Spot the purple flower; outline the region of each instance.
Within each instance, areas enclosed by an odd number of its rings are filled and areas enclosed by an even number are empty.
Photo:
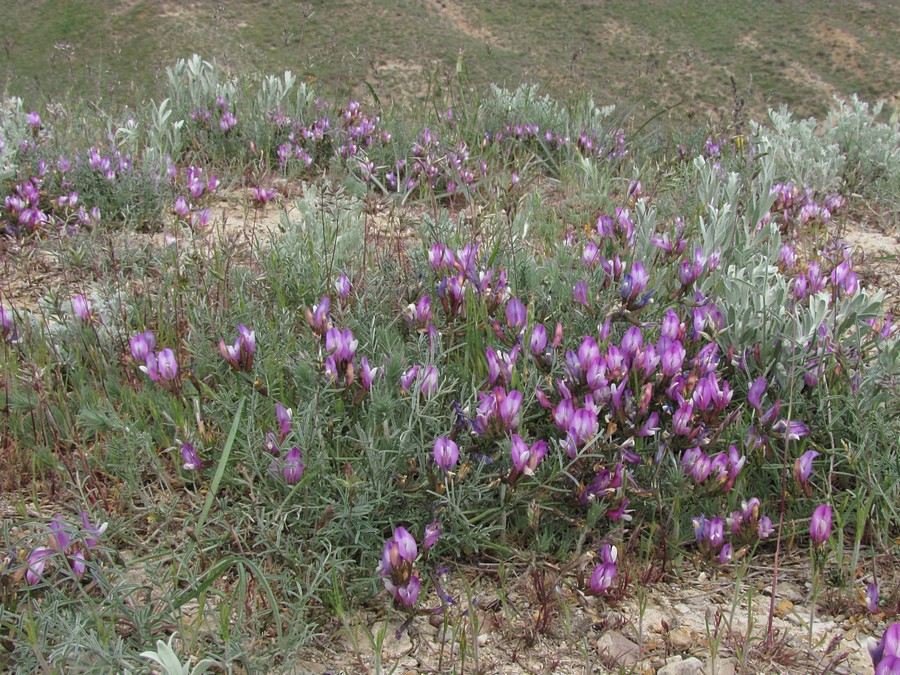
[[[691,433],[691,421],[693,414],[693,404],[690,402],[684,402],[675,413],[673,417],[673,432],[679,435],[687,435]]]
[[[616,564],[618,553],[616,546],[608,544],[602,544],[600,551],[599,556],[602,563],[612,564]]]
[[[238,324],[238,329],[239,335],[233,345],[227,345],[224,341],[220,339],[219,344],[219,351],[224,360],[235,369],[250,372],[252,365],[256,347],[255,332],[242,324]]]
[[[410,390],[418,375],[421,366],[417,365],[414,365],[401,375],[400,381],[401,389],[406,392]]]
[[[575,413],[575,409],[572,400],[564,397],[554,409],[552,415],[554,422],[561,431],[568,431],[570,425]]]
[[[219,127],[223,133],[226,133],[232,129],[237,123],[237,119],[234,114],[230,111],[226,110],[223,113],[219,123]]]
[[[186,200],[183,196],[178,196],[174,203],[173,209],[176,214],[183,219],[187,217],[190,213],[190,208]]]
[[[765,377],[758,377],[750,386],[747,397],[748,401],[753,408],[761,412],[762,405],[761,402],[761,398],[766,389],[767,383]]]
[[[440,521],[436,520],[426,526],[422,545],[423,551],[428,551],[438,540],[442,532],[442,527]]]
[[[547,451],[547,443],[544,441],[537,441],[530,448],[527,444],[521,437],[516,434],[512,434],[512,439],[511,456],[513,464],[513,470],[510,476],[510,480],[515,480],[520,474],[529,475],[534,475],[534,470],[545,455]]]
[[[108,523],[104,522],[98,526],[93,525],[90,521],[86,512],[80,512],[84,533],[89,536],[85,536],[85,544],[88,548],[92,548],[98,544],[97,539],[104,534],[108,527]]]
[[[422,394],[426,397],[431,397],[437,392],[439,375],[438,369],[432,365],[426,365],[422,371],[422,381],[420,387]]]
[[[74,552],[69,559],[70,564],[71,564],[74,576],[79,580],[83,577],[86,571],[85,555],[83,551],[79,550]]]
[[[900,672],[900,621],[890,625],[885,631],[881,639],[876,642],[870,638],[867,645],[868,650],[872,659],[876,675],[895,675]]]
[[[26,580],[29,585],[35,586],[41,582],[41,576],[45,569],[48,557],[53,555],[53,550],[48,548],[37,548],[32,551],[28,558],[27,563]]]
[[[444,437],[439,437],[435,443],[433,452],[434,460],[438,467],[445,473],[449,473],[456,465],[459,459],[459,452],[457,444],[451,439]]]
[[[83,322],[87,323],[91,321],[91,307],[89,301],[87,301],[83,295],[79,294],[72,299],[72,309],[75,316]]]
[[[712,470],[712,463],[710,457],[698,449],[697,447],[698,453],[693,463],[691,474],[695,483],[702,483],[708,478]]]
[[[429,252],[429,263],[435,272],[439,272],[444,270],[448,270],[454,267],[456,262],[453,252],[450,248],[436,242],[431,248]]]
[[[296,484],[302,476],[304,469],[301,452],[298,447],[294,447],[284,456],[283,470],[285,481],[290,485]]]
[[[533,356],[540,357],[546,348],[548,339],[546,328],[543,324],[537,324],[532,331],[530,338],[530,350]]]
[[[732,561],[732,547],[731,543],[727,543],[722,546],[718,556],[718,560],[720,564],[726,564]]]
[[[507,304],[505,312],[508,325],[518,333],[526,326],[527,316],[527,311],[524,305],[519,299],[514,297]]]
[[[276,404],[276,419],[280,427],[280,435],[282,440],[286,437],[291,430],[292,410],[285,407],[282,403],[278,402]]]
[[[900,675],[900,656],[885,655],[876,668],[873,675]]]
[[[676,339],[671,339],[665,336],[661,336],[657,344],[656,349],[659,355],[662,373],[668,377],[672,377],[680,373],[686,356],[686,350],[680,341]]]
[[[154,352],[148,354],[145,360],[145,365],[140,366],[140,370],[148,375],[149,379],[155,382],[159,381],[160,378],[158,370],[158,361],[156,353]]]
[[[866,595],[866,607],[869,612],[874,614],[878,612],[879,592],[877,583],[872,582],[867,586]]]
[[[811,473],[814,459],[821,454],[814,450],[809,450],[796,460],[794,465],[793,474],[796,481],[803,488],[805,492],[810,493],[808,483]]]
[[[12,338],[14,334],[14,323],[12,311],[7,309],[0,305],[0,338],[4,339],[4,340]]]
[[[617,567],[615,563],[605,562],[595,567],[589,582],[590,590],[596,595],[601,595],[607,593],[611,587],[617,573]]]
[[[406,529],[401,526],[394,530],[393,542],[396,548],[396,556],[400,561],[414,562],[418,554],[416,541]]]
[[[630,498],[625,498],[616,508],[610,509],[606,512],[606,515],[611,521],[615,522],[621,519],[628,521],[632,520],[632,515],[626,510],[630,502]],[[617,470],[621,467],[621,463],[617,468]]]
[[[411,325],[415,325],[421,328],[426,326],[432,321],[433,315],[430,296],[425,295],[416,303],[410,303],[403,311],[403,316]]]
[[[645,299],[638,301],[639,296],[645,291],[649,281],[649,275],[641,262],[635,261],[632,265],[631,272],[623,275],[620,290],[620,296],[627,307],[632,308],[639,308],[645,303]]]
[[[759,539],[767,539],[774,531],[774,526],[771,520],[768,516],[761,516],[758,524],[757,533]]]
[[[353,360],[355,355],[358,342],[348,328],[341,331],[335,328],[329,328],[326,334],[325,350],[329,351],[338,363],[346,364]]]
[[[369,363],[366,357],[362,357],[360,360],[360,376],[363,388],[368,392],[371,388],[372,383],[379,369],[370,367]]]
[[[351,284],[348,278],[344,273],[335,282],[335,289],[340,299],[344,300],[348,298],[352,289]]]
[[[586,282],[582,280],[576,283],[573,290],[573,297],[575,301],[586,307],[589,307],[588,294],[588,287]]]
[[[519,413],[522,401],[522,393],[516,390],[507,393],[498,404],[498,410],[501,422],[506,430],[511,430],[518,427],[519,419]]]
[[[772,432],[780,434],[787,440],[797,440],[810,434],[810,430],[806,425],[798,421],[783,419],[777,422],[772,428]]]
[[[164,380],[170,381],[176,379],[178,372],[178,367],[173,349],[167,348],[159,352],[157,359],[157,365],[159,377]]]
[[[395,598],[407,607],[411,607],[415,605],[419,594],[421,585],[418,576],[412,575],[406,585],[398,587],[396,593]]]
[[[639,437],[647,437],[655,435],[660,430],[659,419],[659,414],[654,411],[648,417],[641,428],[634,434]]]
[[[640,179],[630,180],[628,187],[627,194],[629,198],[637,199],[641,197],[642,191],[642,183]]]
[[[810,536],[813,543],[817,548],[827,541],[831,532],[832,508],[827,504],[822,504],[815,509],[812,515],[810,527]]]
[[[707,524],[706,539],[708,541],[710,548],[714,550],[719,548],[724,543],[724,522],[720,517],[715,517]]]
[[[27,118],[27,122],[30,127],[35,130],[40,128],[42,122],[40,116],[36,111],[33,111],[28,114]]]
[[[202,230],[208,223],[211,215],[211,211],[209,208],[205,208],[191,214],[190,226],[195,230]]]
[[[589,267],[591,268],[596,267],[600,259],[600,251],[596,244],[592,241],[590,241],[583,247],[582,258],[582,263],[585,267]]]
[[[678,315],[672,309],[668,309],[659,329],[661,336],[673,341],[679,340],[683,338],[685,333],[685,329],[684,324],[680,322]],[[663,352],[662,348],[658,345],[658,351]]]
[[[325,334],[331,326],[331,323],[328,315],[330,307],[330,298],[327,296],[323,296],[319,303],[311,308],[306,308],[306,316],[308,323],[316,334],[321,335]]]
[[[587,443],[598,432],[599,426],[597,415],[592,409],[582,408],[574,412],[568,431],[573,437],[576,443],[579,447]]]
[[[251,196],[254,202],[260,205],[264,205],[276,196],[276,192],[274,188],[265,189],[260,186],[254,186],[251,190]]]
[[[184,463],[182,468],[187,471],[196,471],[202,468],[202,462],[200,459],[196,449],[189,443],[185,442],[182,446],[181,451],[181,455]]]
[[[56,551],[61,552],[65,552],[69,545],[71,540],[68,526],[59,516],[55,516],[51,521],[49,528],[51,532],[53,540],[53,544]]]
[[[153,351],[156,345],[155,337],[152,331],[148,330],[143,333],[138,334],[131,338],[129,343],[131,355],[135,362],[146,362],[147,358]]]

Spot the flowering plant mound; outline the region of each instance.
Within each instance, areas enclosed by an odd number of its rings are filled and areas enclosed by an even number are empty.
[[[5,475],[23,504],[43,495],[109,519],[110,527],[45,518],[43,504],[6,531],[0,640],[9,638],[20,670],[47,669],[43,654],[71,654],[85,670],[93,640],[115,645],[114,669],[136,669],[133,657],[164,627],[195,638],[198,622],[212,626],[199,643],[247,669],[277,670],[285,652],[363,606],[387,602],[412,622],[427,616],[443,625],[482,619],[470,592],[473,572],[530,579],[539,607],[528,635],[548,630],[557,598],[571,592],[590,611],[644,592],[646,584],[692,565],[739,584],[755,556],[805,555],[812,579],[811,628],[820,592],[838,607],[837,580],[864,584],[850,603],[878,617],[891,609],[892,532],[896,531],[899,343],[892,318],[838,229],[856,206],[849,193],[808,189],[776,162],[767,133],[699,133],[697,147],[649,150],[627,138],[593,103],[568,108],[528,91],[493,90],[466,109],[446,101],[416,121],[355,99],[333,106],[289,76],[267,79],[251,99],[213,64],[192,58],[168,72],[171,99],[118,126],[110,142],[67,148],[46,114],[31,119],[2,202],[0,222],[11,246],[71,263],[73,283],[29,305],[0,288],[0,347]],[[107,242],[137,185],[152,191],[165,236],[136,248]],[[218,199],[240,201],[245,218],[239,235],[212,209]],[[890,673],[892,626],[872,654],[878,668]]]

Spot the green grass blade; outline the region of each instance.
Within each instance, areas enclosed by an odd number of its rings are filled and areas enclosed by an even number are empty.
[[[237,432],[245,403],[247,397],[242,397],[239,402],[238,408],[227,439],[214,476],[207,495],[206,501],[197,523],[196,530],[201,530],[209,513],[220,483],[224,473]]]

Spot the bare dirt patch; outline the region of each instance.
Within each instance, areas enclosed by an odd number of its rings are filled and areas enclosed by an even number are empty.
[[[488,28],[470,21],[465,9],[460,3],[453,0],[429,0],[428,5],[440,16],[449,23],[452,28],[466,36],[482,42],[493,48],[507,49],[508,45]]]
[[[383,667],[402,673],[447,672],[463,658],[474,672],[521,674],[631,673],[807,673],[811,672],[860,673],[872,669],[865,640],[879,635],[892,620],[886,613],[866,614],[857,591],[851,588],[822,592],[809,647],[810,591],[808,561],[799,553],[782,560],[774,605],[771,642],[765,641],[772,598],[772,556],[760,556],[740,580],[733,569],[684,564],[676,577],[654,584],[629,585],[620,600],[584,596],[575,577],[558,578],[552,571],[511,567],[503,584],[490,566],[466,568],[445,588],[458,604],[433,612],[425,611],[408,621],[400,613],[364,612],[334,625],[328,637],[294,656],[291,673],[375,672],[378,657]],[[883,581],[899,572],[886,561],[879,561]]]

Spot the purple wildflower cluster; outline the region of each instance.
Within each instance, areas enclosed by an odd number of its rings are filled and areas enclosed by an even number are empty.
[[[622,159],[627,153],[624,130],[618,128],[607,134],[591,128],[582,128],[573,134],[563,129],[542,129],[538,123],[524,123],[516,121],[507,123],[495,130],[485,132],[482,144],[483,149],[493,146],[500,146],[507,152],[527,149],[540,155],[555,153],[572,145],[584,157],[591,157],[599,160],[610,161]]]
[[[392,537],[385,542],[381,563],[378,568],[378,573],[396,605],[411,608],[415,606],[421,589],[421,582],[418,574],[415,570],[415,563],[424,558],[429,550],[437,541],[441,533],[441,525],[437,520],[426,526],[422,544],[422,556],[419,555],[419,548],[414,537],[402,526],[395,529]]]
[[[238,120],[231,104],[225,96],[218,96],[215,101],[215,105],[205,108],[197,108],[191,112],[190,118],[197,128],[210,131],[215,131],[216,129],[223,134],[227,134],[233,130],[238,123]]]
[[[345,161],[354,160],[350,165],[358,169],[364,181],[368,182],[375,169],[366,154],[376,148],[390,142],[391,136],[382,126],[379,116],[366,114],[358,101],[352,100],[339,112],[336,125],[324,111],[311,122],[305,123],[301,120],[290,118],[279,111],[273,114],[272,121],[283,140],[277,148],[277,159],[282,172],[296,168],[307,170],[330,159],[333,151]]]
[[[279,426],[278,434],[272,431],[266,432],[264,445],[266,450],[274,457],[269,467],[270,474],[281,476],[288,485],[293,485],[299,482],[303,474],[305,467],[302,460],[302,454],[299,448],[295,446],[282,455],[281,446],[292,430],[292,410],[285,407],[282,403],[278,402],[275,410],[276,420]]]
[[[134,362],[140,364],[139,369],[147,375],[153,382],[174,382],[178,376],[178,365],[174,351],[170,348],[166,348],[158,352],[155,351],[156,345],[155,335],[152,331],[148,330],[132,337],[129,343],[131,355]]]
[[[232,345],[228,345],[223,339],[219,339],[219,352],[223,359],[235,370],[249,372],[251,371],[256,347],[255,331],[247,327],[242,324],[238,324],[238,330],[239,336]]]
[[[808,299],[824,291],[836,297],[847,298],[854,296],[859,289],[859,280],[853,265],[851,248],[844,241],[831,241],[820,251],[816,259],[809,262],[802,271],[798,255],[794,247],[788,244],[783,245],[780,255],[780,266],[787,277],[791,279],[791,286],[794,303],[801,304],[807,303]]]
[[[393,192],[411,192],[419,188],[426,188],[433,192],[445,194],[451,198],[458,194],[468,194],[477,180],[485,178],[488,172],[488,163],[483,159],[476,161],[465,141],[459,140],[449,145],[442,144],[439,130],[426,127],[419,135],[410,150],[409,159],[401,158],[388,170],[384,177],[384,185]]]
[[[772,450],[771,445],[773,439],[782,439],[790,441],[794,441],[809,435],[809,428],[801,422],[779,417],[781,410],[781,399],[776,397],[773,404],[763,411],[762,398],[767,390],[767,382],[765,377],[759,377],[753,381],[748,391],[747,399],[754,412],[754,423],[748,431],[746,442],[748,448],[762,450],[765,456],[769,456]]]
[[[107,522],[98,526],[91,523],[86,512],[81,512],[82,527],[78,528],[65,521],[59,516],[54,517],[49,525],[50,535],[50,546],[35,548],[27,557],[25,577],[29,586],[36,586],[45,581],[51,562],[58,559],[64,560],[75,579],[80,581],[85,575],[91,549],[98,545],[98,540],[107,530]]]
[[[204,206],[210,195],[216,191],[220,185],[218,178],[212,174],[207,178],[202,168],[193,165],[186,168],[183,173],[183,188],[186,193],[176,197],[173,206],[173,211],[178,218],[187,223],[195,230],[201,230],[208,224],[211,213],[210,209]],[[174,165],[170,163],[168,171],[169,180],[178,189],[180,185],[179,172]]]
[[[829,194],[819,203],[810,187],[803,189],[791,182],[779,182],[772,186],[771,193],[775,198],[771,216],[785,230],[810,226],[814,224],[824,225],[828,223],[831,217],[845,206],[845,198],[839,194]]]
[[[324,347],[327,354],[323,366],[327,381],[338,387],[351,387],[359,374],[359,383],[364,391],[369,391],[379,369],[370,366],[367,357],[362,357],[357,366],[356,355],[358,341],[350,330],[335,328],[330,314],[331,302],[329,296],[323,296],[319,303],[306,309],[306,318],[315,335],[324,341]]]
[[[501,267],[494,266],[488,267],[479,257],[479,244],[468,244],[454,253],[451,248],[440,243],[435,243],[428,253],[429,263],[437,281],[437,295],[448,321],[466,316],[466,296],[470,290],[475,297],[483,301],[488,312],[492,313],[508,299],[509,293],[506,271]]]
[[[89,208],[80,202],[80,196],[73,183],[65,177],[71,166],[71,161],[61,156],[54,169],[41,157],[37,162],[35,174],[21,179],[13,187],[12,192],[5,197],[0,212],[0,228],[4,228],[12,234],[25,232],[30,233],[42,228],[56,225],[66,235],[72,235],[79,227],[94,227],[100,224],[101,218],[99,207]],[[54,199],[51,194],[58,194]]]
[[[716,557],[721,564],[726,564],[732,561],[735,546],[753,543],[767,539],[774,531],[773,521],[766,515],[760,515],[761,502],[756,496],[741,503],[741,509],[732,511],[728,518],[715,517],[708,519],[702,514],[692,520],[696,541],[705,555]]]

